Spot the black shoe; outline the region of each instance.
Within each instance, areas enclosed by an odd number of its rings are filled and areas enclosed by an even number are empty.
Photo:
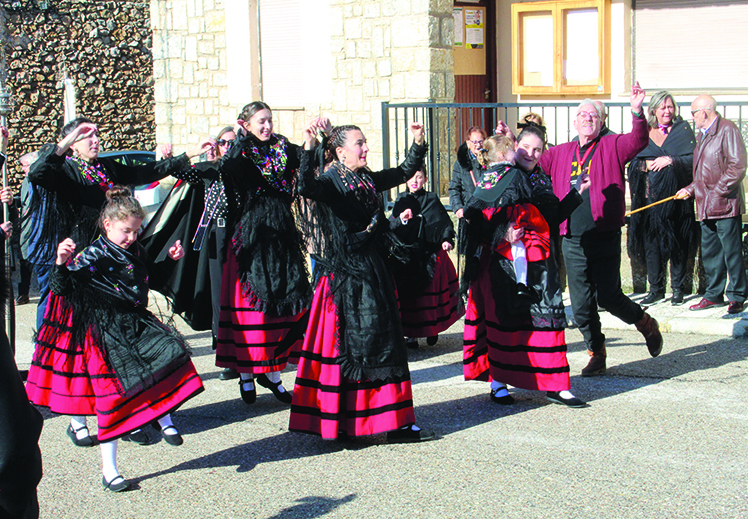
[[[139,445],[145,445],[149,444],[149,438],[146,432],[141,429],[139,429],[123,436],[122,438],[123,440],[135,443]]]
[[[77,437],[77,431],[73,429],[72,423],[71,425],[70,423],[66,433],[72,441],[75,446],[82,447],[89,447],[94,445],[93,439],[88,432],[88,428],[85,425],[78,430],[86,429],[87,435],[86,437],[79,439]]]
[[[507,390],[506,385],[497,389],[492,389],[490,393],[490,399],[494,402],[501,405],[511,405],[515,403],[515,399],[509,394],[500,397],[496,396],[497,392],[502,390]]]
[[[107,482],[105,477],[102,477],[102,484],[104,489],[113,492],[121,492],[129,489],[130,485],[128,481],[123,478],[120,474],[111,480],[112,481]]]
[[[415,338],[406,338],[406,344],[408,348],[413,349],[417,349],[419,348],[419,344],[417,339]]]
[[[517,295],[521,298],[531,299],[532,295],[529,289],[526,284],[522,283],[518,283],[517,286]]]
[[[402,443],[413,443],[429,441],[435,439],[435,435],[433,432],[422,430],[424,429],[414,430],[412,427],[402,428],[387,433],[387,442],[391,444]]]
[[[656,302],[664,299],[664,293],[656,292],[650,292],[645,298],[640,301],[640,305],[650,305]]]
[[[30,301],[30,299],[28,295],[19,295],[15,300],[15,305],[19,306],[22,305],[28,304]]]
[[[438,335],[434,336],[429,336],[426,341],[427,343],[427,345],[431,346],[435,345],[438,341]]]
[[[559,392],[552,392],[548,391],[547,394],[547,399],[552,402],[558,404],[565,405],[571,408],[582,408],[587,406],[587,404],[579,399],[575,397],[569,398],[564,398],[560,396]]]
[[[671,299],[671,305],[674,306],[678,306],[683,304],[684,302],[684,294],[682,291],[678,290],[674,290],[673,295]]]
[[[183,444],[183,438],[178,432],[174,425],[170,425],[162,428],[161,429],[157,422],[152,422],[152,427],[156,430],[160,432],[165,442],[173,446],[179,446]],[[173,429],[174,433],[169,433],[165,432],[169,429]]]
[[[250,405],[256,403],[256,385],[254,385],[253,389],[249,390],[244,390],[244,382],[253,382],[253,380],[244,381],[240,377],[239,381],[240,389],[240,394],[242,399],[245,403]]]
[[[268,389],[270,389],[274,396],[280,401],[285,404],[291,404],[292,400],[292,396],[289,392],[284,389],[282,392],[281,389],[282,381],[275,383],[271,382],[265,374],[259,374],[256,378],[256,383]]]
[[[239,374],[237,370],[232,368],[225,368],[220,372],[219,376],[219,380],[225,381],[234,379],[239,378]]]

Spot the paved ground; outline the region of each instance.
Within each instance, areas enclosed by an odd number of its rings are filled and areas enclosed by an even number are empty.
[[[135,482],[136,490],[117,495],[102,491],[98,448],[76,448],[64,435],[68,419],[47,413],[41,440],[45,475],[39,488],[42,516],[48,518],[326,518],[543,518],[582,517],[733,518],[748,517],[748,340],[723,336],[669,332],[662,355],[650,360],[639,334],[628,329],[608,330],[609,373],[607,377],[584,379],[578,376],[587,359],[577,330],[567,332],[573,392],[591,404],[587,409],[571,409],[548,403],[539,392],[512,390],[518,403],[506,408],[489,402],[487,385],[461,380],[461,321],[444,334],[437,345],[412,351],[411,364],[417,418],[421,426],[436,430],[439,440],[419,445],[385,445],[382,436],[345,444],[287,432],[289,410],[261,388],[256,405],[247,406],[239,399],[237,383],[218,381],[208,334],[184,330],[194,350],[194,360],[207,389],[173,416],[186,442],[177,449],[160,440],[146,447],[120,442],[119,460],[121,473]],[[19,306],[19,368],[27,367],[31,354],[29,335],[35,305]],[[671,332],[678,331],[669,303],[653,310]],[[720,331],[721,315],[725,310],[704,321],[705,329]],[[293,386],[294,374],[290,369],[282,376],[288,388]],[[696,318],[683,309],[678,311],[687,321]]]

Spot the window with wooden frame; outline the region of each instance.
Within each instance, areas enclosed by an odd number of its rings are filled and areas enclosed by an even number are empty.
[[[531,95],[593,95],[610,93],[610,37],[609,0],[556,0],[512,4],[512,47],[513,93]]]

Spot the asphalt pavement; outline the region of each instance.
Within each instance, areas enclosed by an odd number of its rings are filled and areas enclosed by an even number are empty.
[[[588,360],[578,330],[567,331],[573,393],[590,404],[586,409],[572,409],[549,403],[541,392],[511,389],[517,404],[505,407],[490,402],[486,383],[462,381],[462,320],[441,336],[437,345],[409,351],[418,424],[437,432],[438,440],[421,444],[387,445],[382,435],[344,443],[288,432],[289,410],[262,387],[253,406],[241,402],[237,381],[219,381],[208,332],[195,333],[181,323],[192,350],[206,389],[172,416],[186,443],[172,448],[151,431],[155,443],[143,446],[120,442],[118,460],[121,473],[134,483],[134,490],[117,495],[102,490],[99,448],[75,448],[64,433],[69,419],[46,412],[41,441],[45,475],[38,489],[43,518],[265,518],[686,518],[748,518],[748,350],[743,317],[723,319],[725,308],[689,314],[686,306],[674,308],[667,301],[650,309],[666,331],[663,353],[650,359],[640,334],[604,313],[609,368],[605,377],[583,378],[578,375]],[[36,305],[18,306],[18,368],[27,369],[32,354],[31,333]],[[290,366],[282,376],[287,389],[293,387],[294,373]]]

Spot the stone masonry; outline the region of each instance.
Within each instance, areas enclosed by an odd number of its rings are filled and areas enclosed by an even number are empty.
[[[153,111],[153,84],[148,4],[142,1],[124,0],[105,0],[94,2],[86,0],[62,0],[56,3],[58,13],[12,13],[0,8],[0,33],[5,44],[2,49],[7,72],[7,85],[13,95],[14,110],[7,120],[11,137],[9,144],[9,172],[15,185],[20,183],[22,175],[16,159],[26,152],[36,150],[44,143],[57,141],[63,120],[63,94],[62,81],[66,76],[74,82],[77,100],[77,114],[92,118],[98,124],[105,150],[132,149],[150,150],[155,148],[155,123]]]

